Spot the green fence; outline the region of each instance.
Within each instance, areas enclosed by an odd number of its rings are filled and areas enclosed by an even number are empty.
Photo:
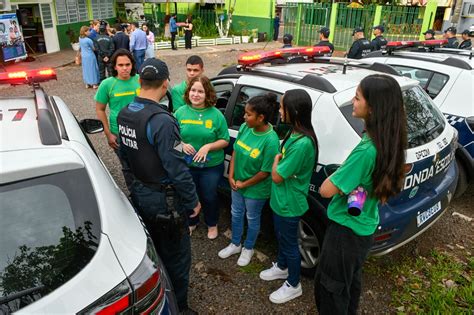
[[[315,3],[313,4],[307,3],[296,5],[288,5],[282,8],[282,12],[284,27],[284,34],[288,33],[293,35],[298,45],[313,45],[320,40],[318,34],[321,27],[328,26],[331,13],[331,3]],[[297,18],[301,13],[301,19]]]
[[[352,31],[356,27],[363,27],[366,38],[370,38],[374,22],[376,6],[374,5],[367,5],[363,8],[352,8],[347,6],[347,3],[339,3],[336,21],[336,26],[334,32],[334,45],[337,50],[347,50],[351,45],[353,41]]]
[[[421,32],[423,17],[422,12],[420,12],[420,7],[385,6],[383,5],[380,23],[385,26],[385,31],[384,35],[389,41],[402,40],[416,40]]]

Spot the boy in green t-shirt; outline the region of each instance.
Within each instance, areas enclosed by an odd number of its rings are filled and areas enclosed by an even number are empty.
[[[112,72],[113,76],[102,81],[95,96],[97,117],[100,119],[104,127],[104,131],[109,145],[117,154],[118,146],[119,148],[117,136],[118,134],[117,116],[121,109],[133,101],[134,97],[138,95],[140,90],[139,76],[136,73],[135,66],[135,62],[132,55],[128,50],[122,49],[118,49],[111,58],[111,64],[113,68]],[[122,170],[128,189],[133,181],[133,177],[129,169],[122,164]],[[108,104],[110,111],[110,117],[107,119],[106,108]]]
[[[173,112],[175,112],[181,107],[186,104],[184,97],[185,92],[188,84],[193,78],[201,75],[204,71],[204,66],[202,58],[196,55],[192,55],[187,59],[186,64],[186,80],[184,80],[180,83],[174,86],[171,90],[171,95],[173,107]]]

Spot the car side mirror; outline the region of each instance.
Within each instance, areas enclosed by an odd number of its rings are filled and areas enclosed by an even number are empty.
[[[103,125],[101,121],[97,119],[84,119],[79,122],[79,123],[85,132],[89,134],[93,134],[102,132],[104,129]]]

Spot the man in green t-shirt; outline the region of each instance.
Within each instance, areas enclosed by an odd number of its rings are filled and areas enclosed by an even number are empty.
[[[134,97],[137,96],[140,90],[140,85],[135,68],[135,62],[133,56],[128,50],[122,49],[118,49],[111,58],[111,64],[113,69],[112,76],[102,81],[95,96],[97,117],[100,119],[104,127],[104,131],[109,145],[116,153],[119,147],[117,140],[118,131],[117,120],[117,116],[121,109],[133,101]],[[129,188],[133,180],[130,170],[124,167],[122,162],[122,170],[127,186]],[[110,111],[110,115],[107,119],[106,108],[108,104]]]
[[[187,79],[176,85],[171,89],[171,95],[173,107],[173,112],[176,112],[177,109],[186,104],[184,97],[188,82],[193,78],[200,75],[204,72],[204,66],[202,58],[196,55],[192,55],[187,59],[186,64],[186,77]]]

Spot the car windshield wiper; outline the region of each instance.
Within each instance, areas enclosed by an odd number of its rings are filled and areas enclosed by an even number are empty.
[[[430,137],[441,128],[442,130],[442,126],[441,124],[437,124],[437,125],[430,129],[425,133],[426,137]]]
[[[0,298],[0,305],[3,304],[5,304],[13,300],[32,294],[39,291],[43,290],[46,287],[43,285],[35,287],[34,287],[23,290]]]

